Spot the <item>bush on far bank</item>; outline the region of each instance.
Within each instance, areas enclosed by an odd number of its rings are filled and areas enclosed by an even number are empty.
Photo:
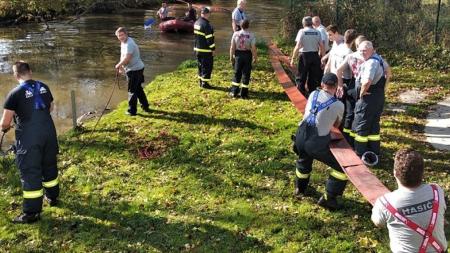
[[[437,5],[417,0],[411,1],[384,1],[379,0],[371,1],[337,0],[339,4],[336,12],[336,1],[318,0],[319,1],[292,0],[296,3],[283,20],[280,38],[286,42],[293,41],[297,32],[301,27],[301,19],[307,15],[320,15],[323,25],[337,24],[342,35],[346,29],[352,28],[365,35],[373,42],[378,51],[391,57],[392,61],[401,64],[403,58],[411,57],[415,60],[408,59],[403,63],[420,68],[427,67],[446,72],[450,70],[449,63],[450,55],[449,49],[450,45],[450,21],[449,23],[450,9],[448,2],[442,3],[438,31],[438,44],[434,44]]]

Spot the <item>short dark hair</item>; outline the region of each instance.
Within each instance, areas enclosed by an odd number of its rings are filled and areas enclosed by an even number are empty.
[[[333,73],[327,73],[323,75],[321,82],[322,83],[328,86],[335,87],[337,86],[338,79],[336,75]]]
[[[242,29],[248,29],[250,24],[250,23],[248,19],[244,19],[243,21],[242,19],[241,25]]]
[[[330,32],[334,33],[338,32],[338,28],[337,25],[331,25],[327,26],[326,30],[327,32],[332,31]]]
[[[357,34],[356,30],[352,29],[349,29],[345,31],[344,36],[344,40],[346,44],[351,44],[353,43],[357,36]]]
[[[424,169],[424,162],[422,156],[417,152],[413,150],[409,149],[401,149],[396,152],[394,162],[394,171],[397,178],[401,184],[407,187],[415,187],[419,186],[422,182]]]
[[[21,76],[26,75],[30,73],[31,69],[28,63],[27,63],[23,61],[17,61],[19,62],[15,62],[13,66],[13,71],[14,75],[19,76]]]

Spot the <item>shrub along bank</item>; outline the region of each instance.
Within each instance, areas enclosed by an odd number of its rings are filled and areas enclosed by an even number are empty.
[[[82,132],[71,132],[60,137],[61,151],[58,163],[62,169],[60,178],[62,190],[60,207],[45,206],[42,221],[31,225],[12,225],[9,220],[19,211],[21,203],[20,181],[11,159],[1,159],[0,183],[0,252],[56,252],[61,251],[84,252],[340,252],[389,252],[387,231],[374,228],[370,221],[371,208],[350,183],[345,193],[342,210],[333,213],[318,207],[315,203],[324,189],[328,169],[320,163],[315,163],[311,185],[317,192],[301,201],[292,198],[295,156],[291,150],[290,135],[294,132],[301,117],[290,103],[274,76],[264,48],[260,48],[260,57],[253,73],[249,100],[232,99],[227,97],[232,75],[231,67],[226,57],[217,56],[212,82],[214,90],[199,89],[196,77],[196,63],[192,61],[184,62],[177,71],[158,76],[146,88],[153,111],[134,117],[125,116],[126,102],[102,119],[96,130],[92,131],[94,123],[88,124]],[[394,68],[394,80],[388,89],[388,104],[400,105],[397,96],[400,91],[414,87],[426,89],[428,83],[435,83],[440,92],[430,92],[430,96],[419,105],[407,105],[404,113],[385,112],[382,119],[383,163],[373,170],[392,190],[395,186],[391,175],[393,154],[398,148],[410,146],[418,149],[426,159],[426,180],[440,184],[446,192],[450,192],[450,178],[448,174],[448,152],[437,152],[424,142],[423,132],[424,118],[429,107],[450,91],[448,76],[433,72],[415,72],[408,69]],[[140,160],[137,150],[143,147],[156,156],[148,160]],[[447,239],[450,232],[447,226]]]

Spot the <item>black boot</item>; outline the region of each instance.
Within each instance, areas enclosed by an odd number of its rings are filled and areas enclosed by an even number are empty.
[[[249,98],[248,93],[248,88],[241,88],[240,95],[242,99],[247,99]]]
[[[294,185],[294,197],[300,199],[307,194],[305,194],[307,187],[307,186],[309,182],[309,177],[304,179],[301,179],[297,177],[295,179]]]
[[[20,224],[26,224],[35,222],[39,220],[40,220],[40,213],[22,213],[12,220],[13,223]]]
[[[202,88],[207,89],[211,89],[212,87],[208,82],[204,81],[203,82],[201,86]]]
[[[59,202],[57,198],[50,198],[46,196],[44,197],[47,202],[48,202],[51,207],[53,207],[58,206]]]
[[[232,85],[230,89],[230,91],[228,95],[233,98],[237,98],[240,91],[240,88],[238,86]]]
[[[337,200],[335,196],[332,196],[326,193],[318,200],[317,204],[331,211],[334,211],[338,209],[338,205]]]

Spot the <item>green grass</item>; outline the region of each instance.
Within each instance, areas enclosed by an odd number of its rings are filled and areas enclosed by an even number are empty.
[[[260,49],[259,64],[254,68],[249,100],[230,99],[226,95],[233,74],[226,57],[217,57],[213,74],[214,90],[203,90],[198,87],[195,64],[186,61],[177,71],[159,76],[145,88],[155,111],[134,117],[125,116],[126,102],[120,104],[117,109],[103,118],[96,131],[92,133],[93,121],[80,133],[70,132],[60,137],[61,151],[59,162],[61,169],[61,207],[44,206],[41,222],[30,225],[12,225],[10,221],[20,210],[22,200],[18,174],[10,159],[2,159],[0,181],[0,252],[55,252],[59,251],[82,252],[388,252],[388,231],[374,228],[370,221],[371,207],[350,183],[343,198],[344,210],[330,213],[314,204],[323,192],[327,176],[326,167],[319,163],[315,164],[311,185],[316,191],[313,196],[300,201],[292,199],[295,155],[291,151],[290,135],[294,132],[301,117],[292,106],[274,76],[265,51]],[[448,152],[433,151],[424,141],[423,130],[427,108],[449,93],[450,77],[433,72],[417,72],[396,68],[394,82],[390,85],[388,103],[397,104],[398,93],[411,87],[441,87],[440,92],[431,94],[423,103],[411,106],[405,113],[395,114],[386,112],[383,118],[383,164],[374,171],[392,190],[395,186],[391,174],[393,153],[400,147],[411,146],[421,151],[427,160],[426,180],[438,183],[450,193],[450,178],[448,174]],[[159,157],[148,160],[138,159],[137,148],[149,146],[164,153]],[[83,143],[89,143],[84,150],[79,151]],[[447,226],[446,234],[449,239],[450,231]]]

